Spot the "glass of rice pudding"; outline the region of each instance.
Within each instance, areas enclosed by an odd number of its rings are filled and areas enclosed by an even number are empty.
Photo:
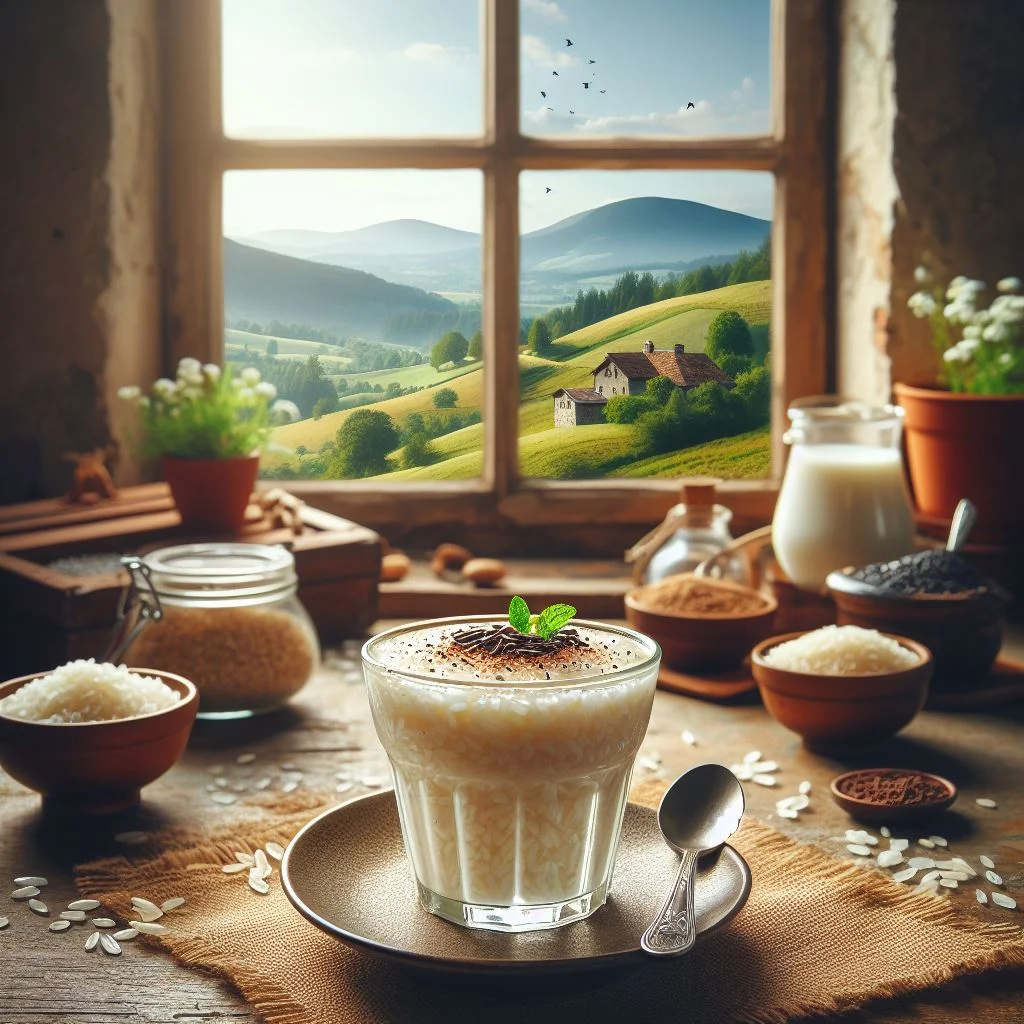
[[[470,927],[507,931],[527,931],[560,926],[590,915],[604,903],[609,892],[632,765],[649,722],[661,653],[655,641],[628,629],[575,620],[549,637],[523,634],[496,615],[421,622],[383,632],[365,644],[362,655],[373,721],[392,767],[403,837],[424,907],[436,915]]]

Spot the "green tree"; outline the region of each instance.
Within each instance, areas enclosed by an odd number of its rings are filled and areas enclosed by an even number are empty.
[[[296,446],[295,453],[300,459],[310,454],[309,450],[303,445],[301,444]]]
[[[269,356],[277,356],[279,353],[279,344],[276,338],[272,338],[267,341],[266,348],[266,354]]]
[[[705,353],[714,360],[729,354],[753,357],[754,347],[748,324],[740,314],[731,310],[724,310],[716,315],[709,324],[705,342]]]
[[[332,476],[346,479],[359,478],[386,473],[389,468],[386,456],[398,445],[399,433],[390,416],[379,410],[362,408],[354,411],[346,419],[336,433],[336,448],[329,467]]]
[[[482,359],[483,347],[483,339],[481,330],[477,330],[471,337],[469,341],[468,352],[468,358],[475,361]]]
[[[530,328],[527,343],[529,350],[535,355],[544,355],[551,346],[551,335],[549,326],[544,318],[538,317],[533,322]]]
[[[664,406],[672,395],[677,389],[674,383],[668,377],[658,376],[648,380],[645,386],[644,397],[651,405],[659,407]]]
[[[442,388],[433,395],[433,404],[436,409],[450,409],[456,406],[458,399],[458,394],[453,388]]]
[[[725,353],[717,358],[716,362],[727,375],[735,379],[741,374],[748,372],[753,367],[753,361],[752,357],[730,353]]]
[[[439,369],[448,363],[459,364],[467,357],[469,343],[465,337],[457,331],[449,331],[431,348],[430,364],[434,369]]]
[[[402,451],[401,462],[402,468],[406,469],[429,465],[436,461],[437,453],[432,445],[429,436],[423,431],[412,434],[408,439]]]
[[[325,415],[338,411],[339,407],[339,400],[337,394],[331,394],[320,398],[313,404],[312,415],[314,420],[317,421]]]
[[[392,381],[387,384],[385,391],[385,397],[388,399],[400,397],[402,393],[402,388],[400,383],[396,381]]]

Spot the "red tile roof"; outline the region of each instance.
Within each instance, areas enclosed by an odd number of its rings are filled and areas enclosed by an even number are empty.
[[[587,403],[599,403],[603,404],[607,402],[607,397],[590,388],[563,388],[553,393],[553,398],[564,393],[568,398],[576,402]]]
[[[678,353],[672,350],[657,350],[651,353],[636,352],[624,353],[608,352],[601,364],[592,371],[595,375],[612,362],[629,379],[647,380],[659,376],[666,376],[679,388],[690,388],[712,380],[729,388],[735,383],[711,358],[702,353]]]

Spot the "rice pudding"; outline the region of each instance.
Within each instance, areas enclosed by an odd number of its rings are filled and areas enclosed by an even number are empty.
[[[523,635],[493,616],[425,622],[387,632],[367,642],[362,652],[373,721],[392,766],[404,838],[425,907],[442,916],[471,926],[517,930],[555,926],[589,914],[604,902],[611,877],[632,764],[649,722],[660,656],[657,643],[631,630],[576,621],[548,639]]]

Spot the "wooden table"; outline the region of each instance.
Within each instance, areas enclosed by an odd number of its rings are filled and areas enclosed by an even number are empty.
[[[239,723],[200,724],[181,764],[145,791],[145,803],[136,816],[97,827],[56,828],[39,818],[39,799],[0,773],[0,878],[42,873],[51,881],[44,894],[51,905],[63,905],[77,896],[70,873],[74,863],[113,851],[125,852],[110,838],[123,828],[155,829],[251,819],[268,812],[254,806],[253,781],[271,775],[274,784],[263,793],[276,793],[285,778],[299,778],[280,766],[296,767],[304,774],[294,795],[333,794],[334,772],[354,766],[356,775],[380,772],[385,764],[371,726],[357,662],[359,645],[351,642],[331,655],[319,677],[283,713]],[[49,934],[45,922],[1,895],[0,914],[11,916],[12,926],[0,933],[0,1024],[37,1024],[41,1022],[170,1022],[225,1021],[242,1024],[259,1020],[227,984],[176,964],[168,956],[133,943],[119,959],[84,952],[79,927],[74,934]],[[963,785],[958,809],[935,827],[949,837],[954,852],[974,862],[983,851],[994,855],[1010,890],[1021,899],[1024,881],[1024,704],[977,714],[922,713],[874,762],[918,766],[950,776]],[[774,723],[759,704],[726,708],[659,691],[641,756],[660,761],[659,772],[669,778],[701,761],[737,762],[753,748],[780,763],[777,788],[746,784],[748,812],[793,836],[842,852],[842,846],[827,839],[854,825],[827,796],[828,780],[848,764],[808,753],[793,735]],[[919,997],[829,1019],[846,1022],[1024,1022],[1024,972],[1009,972],[976,981],[957,982]],[[805,778],[813,782],[812,808],[797,821],[780,820],[774,813],[775,801]],[[232,783],[248,787],[230,807],[208,799],[217,764]],[[952,895],[983,920],[1017,920],[1007,912],[977,907],[970,884]],[[973,803],[977,796],[994,796],[1000,809],[987,813]],[[245,751],[258,755],[251,765],[238,765],[235,758]],[[681,742],[684,728],[696,735],[695,747]]]

